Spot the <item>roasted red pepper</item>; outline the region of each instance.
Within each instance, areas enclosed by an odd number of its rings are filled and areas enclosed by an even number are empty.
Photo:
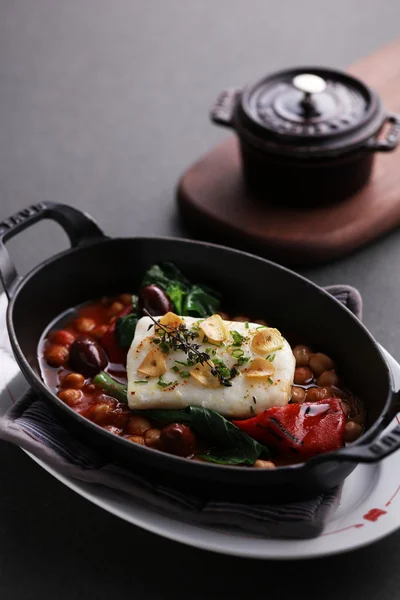
[[[252,418],[245,420],[236,420],[232,422],[251,437],[276,450],[283,455],[292,457],[296,455],[300,458],[308,458],[320,453],[334,450],[343,446],[344,429],[346,421],[340,399],[336,398],[331,398],[311,403],[291,404],[281,407],[273,407]]]
[[[126,365],[127,349],[121,348],[117,341],[116,334],[116,321],[114,321],[108,328],[104,335],[102,337],[100,341],[101,345],[105,350],[107,355],[110,362],[120,364]],[[121,317],[125,316],[132,312],[132,308],[128,306],[118,315]]]

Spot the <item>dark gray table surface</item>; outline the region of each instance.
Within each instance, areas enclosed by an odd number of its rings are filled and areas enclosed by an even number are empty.
[[[399,35],[400,3],[395,0],[278,1],[184,0],[2,0],[0,7],[0,220],[32,203],[48,199],[72,204],[90,212],[110,235],[162,234],[184,235],[175,214],[174,193],[177,180],[187,165],[227,134],[208,122],[208,108],[222,87],[247,82],[271,70],[295,64],[320,64],[342,68]],[[71,492],[38,467],[17,448],[0,443],[0,599],[5,600],[104,598],[143,595],[149,598],[238,598],[280,590],[280,598],[304,597],[379,600],[399,598],[400,533],[354,553],[315,561],[311,564],[260,562],[230,558],[180,546],[124,523]],[[396,232],[342,261],[303,272],[319,284],[344,282],[357,286],[364,296],[364,321],[378,340],[400,360],[400,232]],[[8,244],[21,273],[68,244],[59,227],[48,223],[36,226]]]

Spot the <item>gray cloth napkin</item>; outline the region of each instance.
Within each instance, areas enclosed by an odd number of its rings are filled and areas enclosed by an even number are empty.
[[[174,516],[184,522],[226,527],[233,527],[265,537],[286,538],[311,538],[321,534],[325,524],[340,502],[340,488],[305,501],[283,504],[250,503],[246,504],[233,501],[207,500],[201,499],[190,493],[185,493],[145,478],[131,471],[107,462],[92,449],[73,436],[58,420],[48,405],[34,391],[30,391],[16,402],[0,420],[0,438],[24,448],[64,475],[89,483],[103,485],[128,495],[157,511]],[[325,289],[361,319],[362,301],[359,292],[350,286],[336,285]]]

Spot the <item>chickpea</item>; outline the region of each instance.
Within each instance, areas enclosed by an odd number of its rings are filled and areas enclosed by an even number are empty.
[[[128,434],[135,435],[143,435],[146,431],[151,429],[151,423],[145,418],[138,415],[134,415],[129,421],[126,429]]]
[[[127,439],[130,441],[140,445],[144,445],[145,443],[145,441],[143,437],[141,436],[136,435],[132,436],[129,436]]]
[[[319,377],[324,371],[334,369],[334,364],[330,357],[325,354],[321,353],[312,354],[310,360],[309,365],[313,372],[316,377]]]
[[[266,321],[261,319],[256,319],[258,320],[254,320],[253,322],[259,325],[266,326],[264,327],[268,327],[268,325]]]
[[[104,335],[108,329],[108,326],[106,325],[98,325],[98,326],[94,328],[91,332],[91,335],[97,339],[101,339]]]
[[[308,367],[298,367],[295,369],[294,376],[294,383],[297,384],[303,385],[308,383],[313,379],[313,375],[311,371]]]
[[[89,318],[83,317],[82,317],[75,320],[74,325],[75,329],[81,333],[88,333],[93,330],[96,326],[96,324],[94,320]]]
[[[121,434],[121,429],[113,425],[106,425],[102,428],[116,435],[120,436]]]
[[[332,370],[325,371],[319,376],[317,380],[317,384],[321,386],[337,386],[339,382],[339,379],[334,369],[330,369]]]
[[[67,347],[71,345],[74,341],[76,337],[72,332],[65,330],[60,330],[58,331],[52,332],[49,337],[54,344],[67,346]]]
[[[106,402],[97,404],[92,407],[88,416],[94,422],[100,424],[106,419],[108,419],[113,410],[113,406]]]
[[[250,321],[249,317],[240,315],[232,318],[232,321],[241,322],[250,322]]]
[[[63,378],[62,383],[62,387],[67,387],[71,388],[78,389],[82,388],[85,382],[85,379],[83,375],[79,373],[70,373],[65,377]]]
[[[218,314],[221,318],[221,319],[226,320],[230,320],[230,318],[229,314],[223,311],[218,311],[217,315]]]
[[[67,389],[63,390],[58,393],[58,397],[64,402],[70,406],[72,407],[78,405],[80,402],[82,397],[82,393],[79,389]]]
[[[118,299],[122,304],[126,306],[130,306],[132,303],[132,294],[124,293],[126,294],[121,294]]]
[[[260,460],[256,460],[253,466],[256,468],[261,468],[272,469],[276,468],[274,463],[271,461]]]
[[[158,449],[161,447],[160,436],[161,433],[159,429],[155,429],[151,428],[153,429],[149,429],[145,432],[144,437],[145,445],[149,447]]]
[[[124,311],[124,304],[120,303],[122,302],[115,301],[117,302],[113,302],[108,311],[108,314],[111,316],[117,316],[123,309]]]
[[[312,353],[310,348],[308,346],[302,345],[296,345],[293,349],[293,354],[295,358],[297,367],[304,367],[309,365],[310,358]]]
[[[349,443],[354,441],[360,437],[363,431],[363,430],[362,426],[357,423],[353,421],[348,421],[345,426],[344,435],[344,440]]]
[[[301,403],[305,400],[306,394],[306,392],[303,388],[299,387],[292,386],[291,395],[291,399],[293,403]]]
[[[44,356],[46,361],[50,366],[55,367],[59,367],[66,364],[69,358],[69,350],[66,346],[60,345],[52,345],[45,349]]]
[[[306,401],[309,402],[315,402],[326,399],[330,397],[331,397],[331,390],[328,388],[311,387],[313,388],[309,388],[306,392]]]

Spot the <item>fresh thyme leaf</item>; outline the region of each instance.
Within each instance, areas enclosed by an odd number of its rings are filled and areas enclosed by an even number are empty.
[[[236,330],[232,330],[230,333],[234,341],[233,345],[236,346],[241,346],[243,342],[246,338],[237,331]]]
[[[267,326],[261,325],[257,327],[256,330],[262,329],[263,328],[267,328]]]
[[[147,384],[148,382],[148,380],[137,380],[133,382],[136,384]]]
[[[162,341],[161,341],[160,345],[160,349],[161,349],[163,353],[168,354],[169,354],[170,348],[170,347],[166,342]]]

